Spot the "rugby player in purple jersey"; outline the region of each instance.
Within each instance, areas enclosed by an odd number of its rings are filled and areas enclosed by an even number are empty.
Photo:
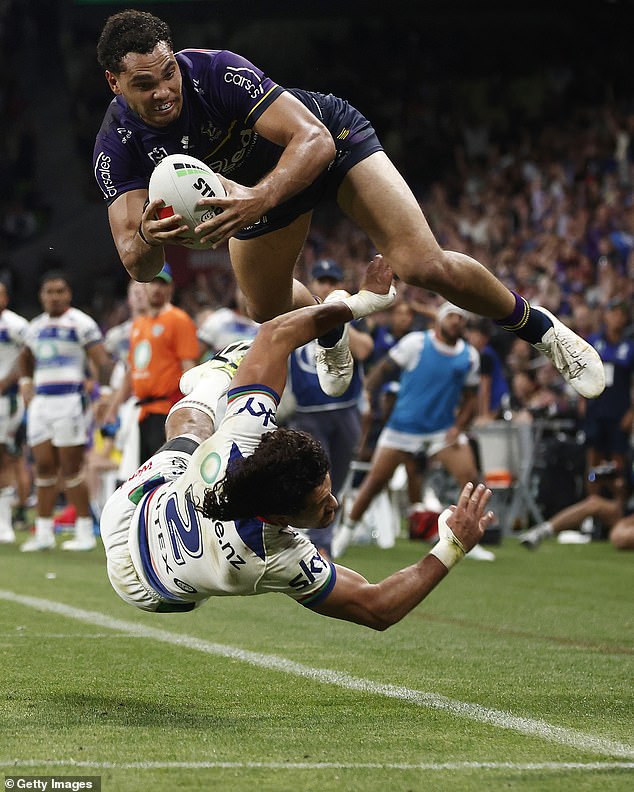
[[[403,281],[435,292],[468,311],[491,318],[530,343],[551,359],[562,376],[583,396],[594,399],[605,387],[604,369],[596,351],[545,309],[530,306],[522,296],[509,290],[481,264],[464,253],[442,250],[432,233],[415,196],[387,156],[370,122],[345,100],[330,95],[280,86],[247,59],[227,50],[186,49],[174,54],[170,29],[162,20],[147,12],[126,10],[109,17],[100,35],[96,54],[115,97],[106,112],[94,149],[94,173],[107,201],[111,229],[121,260],[133,279],[149,281],[163,268],[165,244],[177,244],[185,228],[179,215],[158,218],[159,200],[147,204],[149,177],[155,165],[168,154],[191,154],[219,173],[227,194],[225,198],[201,199],[201,203],[220,207],[223,211],[197,227],[201,241],[228,242],[232,265],[252,317],[259,322],[315,301],[306,288],[291,276],[308,232],[313,208],[326,198],[335,198],[343,212],[356,222]],[[318,372],[323,389],[332,396],[342,393],[349,383],[353,363],[341,327],[318,340],[329,352]]]

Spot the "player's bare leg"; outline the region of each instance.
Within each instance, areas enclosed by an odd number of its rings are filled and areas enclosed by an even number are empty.
[[[584,397],[593,398],[599,395],[605,387],[605,377],[602,363],[596,350],[544,309],[531,307],[521,296],[509,290],[484,266],[471,257],[459,252],[441,250],[413,193],[384,152],[377,152],[354,166],[344,178],[338,194],[339,205],[364,230],[398,275],[407,283],[434,291],[468,311],[491,318],[533,345],[551,360],[564,378]]]
[[[312,213],[307,213],[294,220],[289,226],[253,239],[243,240],[232,238],[229,242],[231,261],[238,285],[246,298],[249,315],[257,322],[262,322],[296,308],[313,305],[315,301],[308,289],[298,281],[293,281],[293,272],[308,232]]]

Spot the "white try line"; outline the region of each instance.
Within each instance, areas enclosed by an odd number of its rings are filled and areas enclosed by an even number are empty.
[[[205,769],[260,769],[283,770],[393,770],[445,771],[496,770],[528,772],[533,771],[545,771],[558,772],[581,771],[634,770],[634,762],[552,762],[530,763],[496,762],[478,762],[474,761],[435,763],[358,763],[318,762],[314,763],[302,762],[230,762],[226,761],[168,762],[149,761],[145,762],[111,762],[63,760],[45,760],[29,759],[23,760],[0,761],[0,767],[23,768],[46,767],[58,767],[82,769],[129,770],[184,769],[188,770]]]
[[[41,611],[55,614],[99,627],[205,653],[241,661],[267,670],[278,671],[321,683],[335,685],[346,689],[405,701],[413,705],[446,712],[460,717],[564,745],[575,749],[605,756],[634,759],[634,746],[570,729],[553,725],[541,720],[517,716],[511,713],[453,699],[437,694],[373,681],[332,670],[315,668],[273,655],[269,655],[211,642],[195,637],[154,628],[138,623],[113,618],[99,612],[89,611],[53,601],[0,590],[0,600],[5,600]]]

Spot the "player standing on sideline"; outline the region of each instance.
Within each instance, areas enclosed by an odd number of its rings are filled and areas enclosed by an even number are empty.
[[[549,357],[565,379],[583,396],[594,399],[604,388],[604,369],[595,350],[543,308],[532,308],[524,298],[506,288],[482,264],[462,253],[440,249],[414,195],[386,155],[369,121],[343,99],[299,89],[284,89],[246,59],[230,51],[190,49],[174,54],[169,26],[152,14],[128,9],[109,17],[100,35],[96,54],[114,96],[97,136],[94,152],[94,172],[108,205],[109,223],[121,260],[132,277],[148,281],[163,267],[163,245],[177,243],[184,228],[178,215],[158,220],[159,200],[147,204],[149,177],[155,165],[168,154],[192,154],[220,174],[228,197],[200,200],[203,205],[216,205],[224,210],[195,229],[203,242],[228,240],[233,268],[253,318],[260,322],[296,307],[312,305],[313,298],[304,286],[291,277],[309,229],[313,208],[324,199],[335,197],[341,209],[365,231],[376,248],[405,282],[439,293],[459,307],[492,318]],[[332,365],[318,368],[322,388],[330,395],[340,395],[348,386],[350,370]],[[319,341],[337,357],[344,342],[341,327]]]
[[[104,346],[100,329],[94,319],[71,305],[72,291],[64,272],[50,271],[41,280],[40,299],[44,312],[30,322],[25,337],[25,346],[20,355],[20,387],[27,409],[27,442],[33,454],[37,500],[35,535],[21,545],[21,551],[28,552],[46,550],[55,546],[53,514],[61,478],[69,503],[76,508],[75,537],[63,543],[62,549],[74,551],[92,550],[96,545],[88,493],[82,470],[90,422],[84,385],[88,360],[92,363],[103,386],[107,387],[112,367],[112,361]]]
[[[358,573],[325,560],[311,542],[292,528],[327,527],[338,504],[331,492],[327,458],[319,443],[306,433],[275,427],[275,411],[286,380],[288,358],[293,349],[339,324],[384,308],[390,301],[391,270],[378,256],[368,268],[359,295],[290,312],[263,325],[232,381],[225,416],[214,434],[215,404],[228,385],[244,346],[225,351],[224,359],[213,359],[182,375],[183,391],[189,394],[173,407],[167,422],[168,443],[111,497],[102,512],[101,529],[107,556],[110,581],[121,598],[140,609],[157,612],[188,611],[213,596],[284,593],[318,613],[382,630],[399,621],[422,601],[482,535],[494,515],[484,510],[492,493],[483,486],[466,485],[456,507],[443,513],[442,538],[425,558],[373,585]]]
[[[23,402],[18,391],[18,370],[17,363],[20,351],[24,343],[24,338],[29,321],[8,309],[9,297],[6,285],[0,280],[0,544],[14,543],[16,537],[12,522],[12,502],[15,494],[14,487],[16,480],[16,466],[11,459],[11,447],[23,414]]]

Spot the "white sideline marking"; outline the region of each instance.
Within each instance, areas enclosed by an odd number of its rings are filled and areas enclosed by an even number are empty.
[[[145,638],[210,654],[237,660],[269,670],[279,671],[321,683],[334,685],[348,689],[405,701],[418,706],[447,712],[467,719],[543,739],[579,750],[607,756],[634,758],[634,746],[570,729],[552,725],[542,720],[516,716],[511,713],[456,700],[441,695],[373,681],[333,670],[313,668],[275,655],[269,655],[211,642],[191,636],[171,632],[111,617],[99,612],[89,611],[53,601],[0,590],[0,598],[41,611],[53,613],[92,625]]]
[[[111,762],[63,760],[30,760],[0,760],[0,768],[9,766],[21,768],[45,766],[58,766],[78,768],[126,770],[131,769],[153,770],[158,769],[247,769],[336,770],[353,769],[448,771],[471,770],[508,770],[525,772],[532,771],[568,771],[572,770],[595,771],[634,769],[634,762],[589,762],[585,763],[571,762],[516,763],[508,762],[477,762],[473,761],[438,763],[348,763],[326,762],[309,763],[305,762],[234,762],[210,761],[188,762]]]

